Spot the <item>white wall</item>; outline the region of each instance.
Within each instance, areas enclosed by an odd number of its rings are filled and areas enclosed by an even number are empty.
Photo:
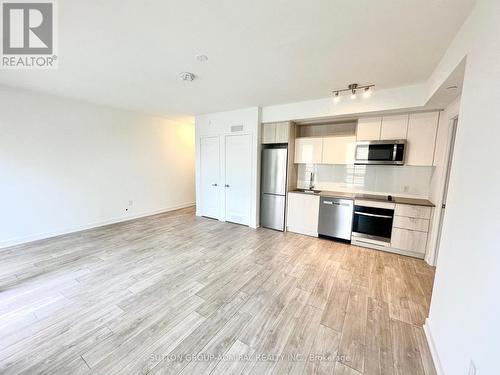
[[[426,97],[428,89],[427,84],[417,84],[408,86],[386,89],[379,89],[375,88],[369,98],[365,98],[360,94],[356,100],[351,100],[349,95],[343,95],[338,103],[333,103],[333,95],[329,97],[320,99],[277,105],[262,107],[262,122],[273,122],[339,116],[348,116],[398,110],[417,110],[422,109],[426,102]],[[429,110],[434,108],[426,108]]]
[[[0,91],[0,246],[6,246],[157,212],[194,204],[194,124],[190,121],[179,122],[157,117],[92,105],[81,102],[2,87]]]
[[[446,73],[462,59],[464,52],[468,54],[454,155],[446,213],[429,318],[426,327],[435,355],[439,359],[443,372],[448,375],[466,375],[471,359],[475,362],[478,375],[491,375],[499,373],[500,343],[500,304],[498,287],[500,283],[500,168],[498,158],[500,134],[500,22],[500,2],[496,0],[479,0],[431,79],[435,86],[439,86],[439,79],[445,79]]]
[[[200,160],[200,138],[208,136],[217,136],[221,137],[221,155],[225,155],[224,148],[224,139],[226,135],[243,133],[252,135],[252,170],[247,172],[251,175],[251,195],[247,202],[242,202],[242,204],[250,204],[250,226],[254,228],[259,227],[260,179],[260,108],[255,107],[231,111],[221,112],[202,115],[196,117],[196,171],[197,207],[200,207],[200,171],[198,167],[201,165]],[[220,220],[225,221],[224,206],[224,189],[220,189],[220,199],[221,205]],[[244,130],[234,133],[231,131],[231,126],[242,126]],[[224,157],[221,158],[223,164],[221,170],[223,180],[224,178]],[[197,215],[201,215],[198,210]]]

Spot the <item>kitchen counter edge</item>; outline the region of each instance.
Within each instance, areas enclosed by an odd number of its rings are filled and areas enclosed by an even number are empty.
[[[309,195],[320,196],[343,199],[350,199],[354,200],[356,199],[369,200],[381,202],[387,202],[399,204],[415,205],[417,206],[436,207],[433,203],[427,199],[392,196],[393,200],[389,202],[386,195],[380,195],[380,196],[373,194],[368,195],[362,194],[357,194],[345,192],[323,191],[316,193],[310,193],[298,190],[293,190],[288,193],[295,193]]]

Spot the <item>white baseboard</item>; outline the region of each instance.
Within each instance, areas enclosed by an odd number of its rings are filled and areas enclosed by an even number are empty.
[[[353,237],[351,241],[351,245],[369,248],[383,251],[412,257],[416,258],[423,259],[423,254],[415,252],[403,250],[386,246],[382,246],[375,243],[380,241],[373,241],[373,243],[365,241],[360,241]]]
[[[138,213],[138,214],[122,216],[97,222],[89,223],[80,226],[76,226],[56,231],[40,233],[36,234],[12,239],[0,242],[0,249],[1,249],[13,246],[25,244],[31,242],[77,232],[103,226],[132,220],[144,217],[150,216],[180,209],[194,206],[195,202],[186,203],[157,210]]]
[[[437,375],[445,375],[444,371],[443,371],[442,367],[434,340],[432,335],[430,326],[428,317],[423,327],[423,328],[428,344],[434,364],[434,365]]]
[[[307,230],[309,229],[296,228],[288,226],[285,229],[286,231],[295,233],[300,234],[306,235],[312,237],[318,237],[318,233],[313,231]]]

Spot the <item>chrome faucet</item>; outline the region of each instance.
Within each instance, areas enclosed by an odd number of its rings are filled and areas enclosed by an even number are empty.
[[[310,177],[309,190],[313,190],[315,186],[314,185],[314,181],[313,183],[314,178],[314,174],[312,171],[310,174]]]

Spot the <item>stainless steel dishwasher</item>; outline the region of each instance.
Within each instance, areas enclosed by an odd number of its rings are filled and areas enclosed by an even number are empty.
[[[346,241],[350,241],[351,239],[352,223],[353,219],[353,200],[327,197],[321,197],[320,202],[318,232],[320,236],[330,237],[334,239],[340,239]]]

